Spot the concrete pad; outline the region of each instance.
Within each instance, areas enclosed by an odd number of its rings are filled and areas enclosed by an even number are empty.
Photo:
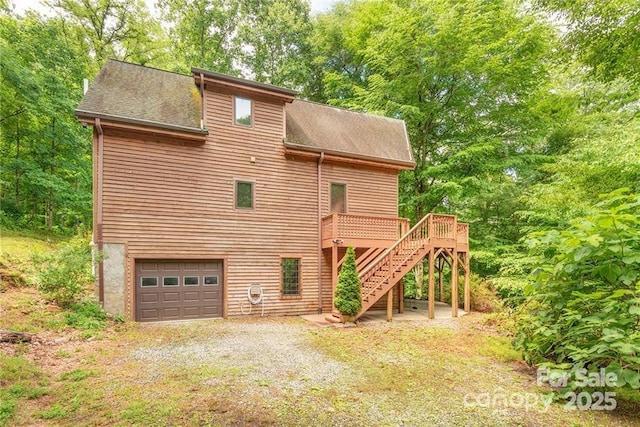
[[[400,314],[395,309],[393,313],[392,321],[428,321],[428,301],[418,300],[420,301],[405,299],[405,308],[404,313]],[[386,322],[386,310],[369,310],[358,319],[358,323],[373,323]],[[340,323],[336,324],[326,320],[327,313],[321,314],[303,315],[300,317],[319,326],[343,326]],[[435,302],[435,319],[451,319],[451,306],[441,302]],[[459,308],[458,313],[458,317],[463,316],[468,313]]]

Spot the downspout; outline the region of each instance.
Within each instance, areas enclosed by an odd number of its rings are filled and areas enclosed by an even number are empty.
[[[322,196],[322,165],[325,155],[322,151],[318,160],[317,171],[317,204],[318,226],[318,268],[319,274],[318,285],[318,313],[321,314],[323,305],[322,294]]]
[[[97,159],[96,184],[97,188],[95,205],[96,223],[96,231],[98,254],[99,257],[98,270],[99,301],[102,308],[104,308],[104,264],[102,259],[103,243],[103,213],[102,206],[103,184],[103,158],[104,136],[100,118],[95,118],[95,128],[98,136]]]

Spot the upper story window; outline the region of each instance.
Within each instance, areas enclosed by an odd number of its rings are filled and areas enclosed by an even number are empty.
[[[331,183],[330,188],[330,213],[346,213],[347,209],[347,201],[346,184],[336,183]]]
[[[235,207],[239,209],[253,209],[254,205],[254,187],[253,182],[245,181],[235,181]]]
[[[251,99],[236,96],[234,99],[234,108],[235,124],[247,126],[252,126],[253,123],[252,118],[252,114],[253,110],[252,105],[253,104]]]

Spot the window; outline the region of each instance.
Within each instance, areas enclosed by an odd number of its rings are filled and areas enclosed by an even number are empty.
[[[281,290],[283,296],[296,296],[300,295],[300,258],[281,258],[281,271],[282,273]]]
[[[158,285],[158,281],[157,277],[142,277],[141,280],[141,286],[144,287],[157,287]]]
[[[205,276],[204,279],[204,286],[213,286],[218,285],[218,276]]]
[[[331,183],[330,190],[330,213],[346,213],[346,184]]]
[[[183,279],[183,285],[186,286],[198,286],[199,284],[199,277],[197,276],[184,276]]]
[[[179,278],[177,277],[163,277],[163,286],[167,287],[168,286],[179,286]]]
[[[252,126],[252,100],[250,99],[239,97],[234,97],[234,103],[235,123],[241,125],[248,126]]]
[[[253,209],[253,183],[245,181],[236,181],[235,200],[236,208],[241,209]]]

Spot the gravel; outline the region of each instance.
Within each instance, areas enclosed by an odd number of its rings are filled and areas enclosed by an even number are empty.
[[[211,338],[202,338],[183,344],[171,344],[163,343],[133,350],[129,357],[139,361],[145,361],[156,375],[165,366],[176,366],[195,367],[208,365],[223,372],[233,372],[240,380],[298,394],[319,383],[324,387],[335,385],[346,375],[352,375],[348,366],[341,362],[329,358],[309,345],[306,338],[313,328],[304,324],[287,322],[247,323],[220,322],[216,324],[215,336]],[[205,385],[212,385],[225,379],[215,377],[205,380]],[[179,325],[166,325],[170,327],[194,327],[186,323]],[[151,327],[163,327],[158,324]]]

